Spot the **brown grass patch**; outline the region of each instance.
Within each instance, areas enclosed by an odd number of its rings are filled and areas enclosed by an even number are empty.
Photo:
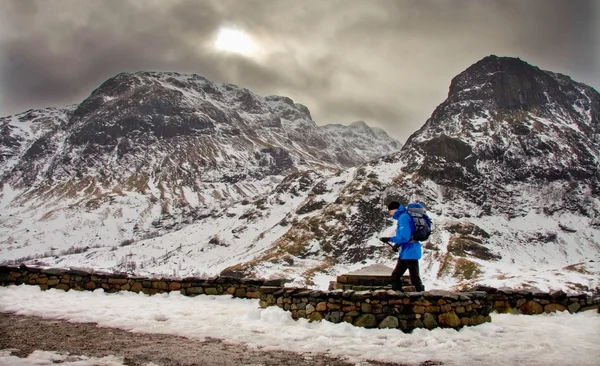
[[[592,275],[593,273],[587,270],[586,271],[585,264],[583,263],[579,263],[571,265],[570,265],[563,268],[564,270],[581,273],[581,274]]]
[[[457,258],[454,269],[454,277],[461,280],[470,280],[480,276],[482,272],[479,265],[473,262],[463,258]]]

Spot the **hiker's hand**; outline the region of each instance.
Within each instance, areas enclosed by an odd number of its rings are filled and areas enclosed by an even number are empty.
[[[398,252],[400,247],[400,244],[394,244],[392,247],[392,248],[394,252]]]
[[[389,237],[380,237],[379,240],[384,243],[388,243],[390,239]]]

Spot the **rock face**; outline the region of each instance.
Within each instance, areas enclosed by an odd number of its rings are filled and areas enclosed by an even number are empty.
[[[600,95],[590,87],[573,81],[566,76],[541,70],[518,59],[489,56],[473,65],[452,80],[448,99],[435,109],[431,117],[421,129],[410,138],[405,147],[407,153],[420,155],[425,160],[409,162],[408,172],[415,172],[438,183],[470,192],[472,198],[481,197],[481,189],[488,191],[494,185],[519,183],[568,181],[582,183],[595,194],[600,193],[598,168],[600,135]],[[485,198],[478,202],[485,206]],[[514,210],[506,207],[504,211]]]
[[[43,185],[60,185],[66,182],[94,180],[94,186],[99,189],[125,188],[145,191],[154,177],[162,184],[174,190],[174,182],[182,182],[191,188],[208,188],[205,183],[225,183],[234,184],[316,167],[333,170],[357,165],[382,155],[375,143],[381,131],[373,132],[367,125],[361,133],[347,125],[338,129],[351,131],[365,142],[359,146],[341,140],[315,124],[307,108],[285,97],[273,96],[261,97],[248,90],[233,85],[213,83],[197,75],[143,72],[134,74],[122,73],[106,81],[79,105],[67,108],[33,111],[1,119],[2,131],[2,184],[8,183],[15,187],[37,188]],[[398,150],[397,143],[386,135],[389,146],[386,153]],[[135,188],[126,182],[135,181]]]

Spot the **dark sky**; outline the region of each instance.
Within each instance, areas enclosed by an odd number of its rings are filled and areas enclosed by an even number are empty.
[[[179,0],[0,0],[0,116],[8,115],[28,109],[79,103],[102,82],[120,72],[147,70],[196,73],[215,81],[236,84],[262,95],[284,95],[308,106],[317,125],[365,120],[369,125],[380,127],[402,142],[425,122],[436,106],[446,98],[451,79],[476,61],[490,54],[518,57],[540,68],[566,74],[600,90],[600,1],[571,0],[437,0]],[[233,27],[244,31],[253,40],[258,51],[250,56],[216,50],[213,42],[222,27]]]

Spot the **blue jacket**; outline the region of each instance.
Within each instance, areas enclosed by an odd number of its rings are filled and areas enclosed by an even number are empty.
[[[394,213],[393,217],[398,223],[396,230],[395,236],[390,238],[390,242],[396,244],[400,244],[401,248],[399,259],[417,260],[421,259],[422,253],[421,245],[419,241],[410,242],[411,235],[414,229],[414,224],[404,205],[400,205],[400,208]],[[412,203],[411,206],[417,207],[421,207],[423,206],[417,203]]]

